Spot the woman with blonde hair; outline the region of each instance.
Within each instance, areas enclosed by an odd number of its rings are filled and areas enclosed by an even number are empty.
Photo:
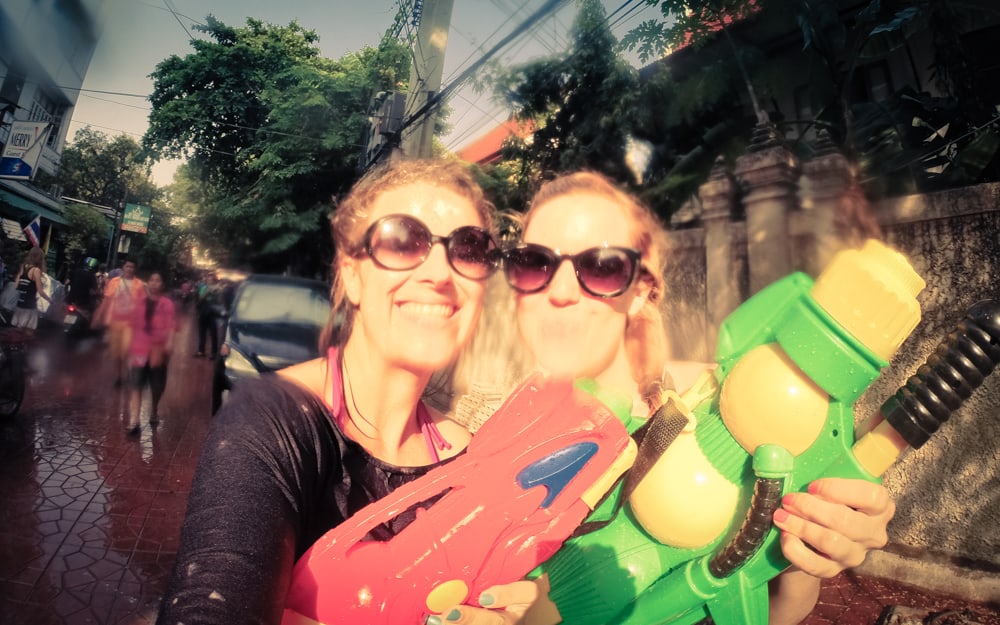
[[[668,258],[667,234],[660,222],[648,208],[598,173],[582,172],[557,177],[541,186],[524,217],[521,244],[504,251],[504,273],[515,294],[516,317],[522,343],[535,369],[563,378],[592,378],[602,387],[627,392],[633,397],[633,417],[643,420],[660,405],[663,388],[686,389],[710,364],[667,361],[668,348],[661,310],[665,295],[664,271]],[[771,582],[770,624],[799,623],[817,602],[820,580],[861,563],[868,551],[886,545],[886,528],[896,509],[885,487],[861,480],[820,479],[812,483],[808,492],[787,495],[774,520],[780,531],[783,554],[794,566]],[[473,623],[491,625],[521,622],[530,606],[528,623],[558,623],[562,618],[549,600],[546,577],[534,582],[523,582],[487,589],[479,604],[505,610],[496,610],[459,606],[429,618],[428,623]]]

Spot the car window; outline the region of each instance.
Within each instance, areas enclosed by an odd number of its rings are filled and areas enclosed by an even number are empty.
[[[235,305],[235,318],[241,322],[271,322],[303,324],[321,326],[325,325],[330,313],[330,306],[326,292],[307,287],[276,284],[255,284],[249,283],[244,285]]]

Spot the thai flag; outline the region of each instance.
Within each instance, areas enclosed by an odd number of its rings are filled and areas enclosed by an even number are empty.
[[[36,215],[32,221],[28,223],[28,225],[23,228],[25,235],[33,247],[40,247],[40,216]]]

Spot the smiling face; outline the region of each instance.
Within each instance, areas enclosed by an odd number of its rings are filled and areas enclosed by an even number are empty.
[[[643,303],[646,291],[643,281],[636,279],[622,295],[610,298],[599,298],[585,292],[580,286],[571,262],[563,261],[548,287],[536,293],[517,295],[518,324],[523,341],[539,367],[551,375],[570,378],[587,377],[603,380],[629,379],[624,337],[628,314],[634,314]],[[625,212],[609,197],[586,190],[576,190],[553,198],[533,208],[523,236],[524,242],[543,245],[564,254],[572,254],[598,246],[636,247]]]
[[[344,256],[340,265],[347,298],[356,310],[349,343],[360,342],[373,357],[376,353],[388,364],[427,374],[452,362],[471,337],[481,312],[485,283],[460,276],[449,265],[443,245],[435,244],[424,262],[411,270],[397,271],[380,268],[365,254],[356,257]],[[367,224],[389,214],[410,215],[421,221],[434,235],[446,236],[461,226],[485,227],[476,208],[470,200],[448,189],[423,182],[414,182],[393,188],[379,195],[371,206]]]

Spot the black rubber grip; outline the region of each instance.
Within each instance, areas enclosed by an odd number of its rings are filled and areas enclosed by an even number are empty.
[[[1000,363],[1000,300],[992,299],[979,302],[970,308],[966,316],[957,326],[936,348],[923,366],[891,397],[884,402],[879,412],[913,448],[920,448]]]

